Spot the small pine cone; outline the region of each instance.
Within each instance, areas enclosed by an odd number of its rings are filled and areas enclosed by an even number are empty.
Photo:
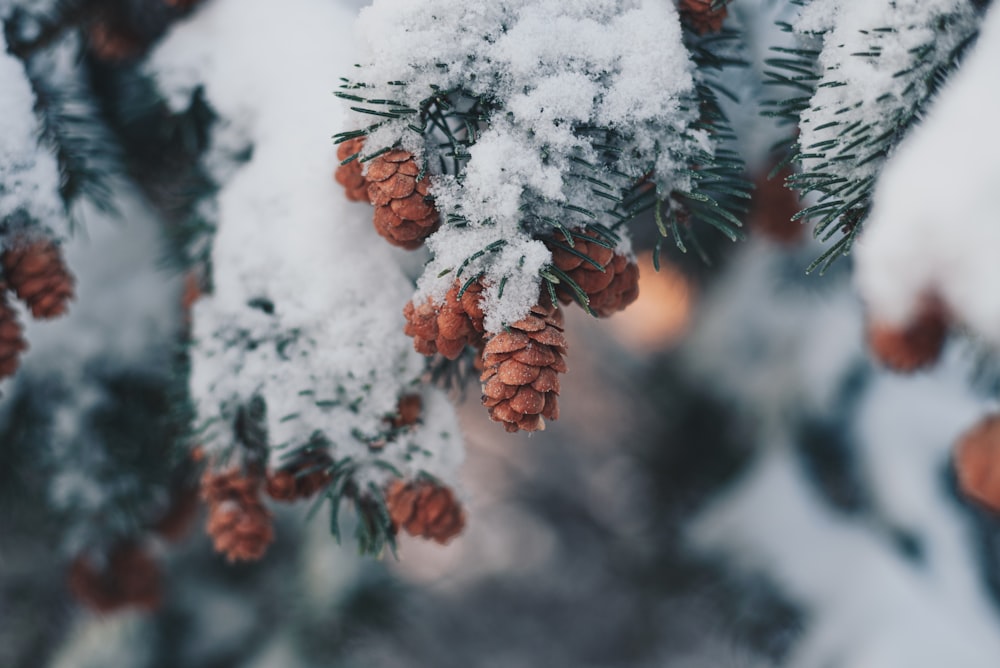
[[[379,234],[394,245],[410,250],[420,247],[425,238],[437,230],[440,221],[439,214],[432,204],[426,201],[430,184],[427,177],[417,180],[420,168],[412,154],[396,148],[370,161],[366,177],[368,184],[368,198],[375,207],[374,225]]]
[[[148,552],[136,543],[128,542],[114,546],[103,565],[97,564],[89,555],[79,554],[70,565],[68,587],[79,602],[96,611],[105,613],[131,607],[151,611],[159,607],[161,596],[160,569]]]
[[[311,497],[328,485],[332,479],[329,472],[332,461],[327,454],[317,451],[305,453],[293,464],[268,474],[265,488],[269,496],[276,501],[289,502]]]
[[[345,188],[347,199],[354,201],[369,202],[368,183],[362,172],[363,167],[359,160],[355,159],[349,163],[340,165],[336,169],[334,175],[335,180]],[[362,150],[364,143],[364,139],[360,137],[343,142],[339,145],[337,151],[337,159],[342,161]]]
[[[506,330],[494,335],[486,344],[483,355],[484,370],[480,378],[482,382],[482,402],[488,409],[492,420],[502,422],[506,431],[536,431],[545,429],[544,418],[558,419],[557,396],[560,390],[559,374],[568,370],[564,360],[567,344],[563,331],[562,315],[557,306],[549,305],[547,295],[527,317],[508,326]]]
[[[228,561],[242,560],[247,561],[260,559],[275,536],[270,513],[264,506],[259,497],[260,480],[255,477],[244,476],[240,471],[234,470],[218,474],[207,472],[202,479],[201,495],[209,504],[209,515],[206,527],[207,533],[212,537],[215,550],[225,554]]]
[[[482,285],[477,282],[470,285],[459,298],[462,284],[456,281],[446,295],[442,304],[436,305],[429,300],[417,307],[409,301],[403,310],[407,322],[403,331],[414,339],[414,347],[418,352],[429,356],[438,353],[451,360],[457,359],[467,345],[477,346],[481,345],[484,328],[483,322],[484,314],[481,308]]]
[[[869,326],[867,337],[869,346],[873,354],[883,365],[895,371],[909,373],[933,364],[939,357],[948,333],[948,319],[944,309],[937,300],[928,300],[909,324],[900,327],[874,322]]]
[[[392,419],[391,423],[394,428],[399,428],[408,427],[416,424],[420,418],[422,410],[422,397],[418,394],[410,394],[400,397],[398,404],[397,413]]]
[[[23,330],[16,316],[16,312],[7,300],[6,288],[0,282],[0,378],[11,376],[15,373],[19,365],[20,354],[28,348],[27,343],[23,337]]]
[[[42,319],[53,318],[64,313],[74,293],[74,278],[65,265],[59,247],[47,239],[16,246],[5,251],[0,258],[9,286],[21,300],[25,302],[35,318]]]
[[[411,535],[433,540],[441,544],[446,544],[463,530],[466,521],[463,510],[450,488],[425,481],[406,483],[401,480],[394,480],[389,487],[384,497],[395,532],[401,528]]]
[[[727,7],[716,0],[679,0],[679,12],[684,22],[695,32],[699,34],[714,33],[721,31],[723,22],[727,15]],[[717,8],[713,9],[712,4],[720,4]]]
[[[793,175],[792,167],[784,167],[772,179],[767,178],[768,169],[762,169],[754,179],[754,189],[750,202],[750,210],[748,216],[748,226],[755,233],[776,243],[788,246],[796,245],[804,239],[806,227],[801,221],[791,219],[801,208],[799,198],[796,192],[785,185],[787,178]]]
[[[571,277],[588,296],[591,310],[600,317],[608,317],[625,308],[637,299],[639,271],[637,265],[626,257],[600,245],[577,238],[573,249],[590,258],[605,268],[603,272],[586,260],[551,243],[547,244],[552,254],[553,264]],[[575,294],[568,286],[558,285],[555,290],[559,299],[565,305],[575,300]],[[588,236],[596,238],[596,233],[588,232]]]
[[[963,435],[955,449],[954,463],[960,488],[965,495],[995,512],[1000,512],[1000,415],[991,415],[981,420],[978,424]]]

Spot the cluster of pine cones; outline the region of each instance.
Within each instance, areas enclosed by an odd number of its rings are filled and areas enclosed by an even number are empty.
[[[457,359],[468,346],[477,351],[477,367],[481,372],[482,400],[491,418],[510,432],[544,430],[546,420],[558,419],[559,375],[567,370],[565,358],[567,349],[562,312],[543,286],[538,301],[527,316],[496,333],[485,332],[482,304],[483,283],[464,284],[457,280],[440,303],[405,304],[405,333],[413,338],[416,351],[428,356],[439,354],[450,360]],[[411,153],[395,148],[368,161],[367,173],[356,158],[338,167],[334,179],[344,187],[349,200],[368,201],[375,206],[374,225],[379,234],[395,246],[415,250],[440,226],[440,218],[429,195],[429,180]],[[628,256],[616,253],[596,232],[588,231],[560,239],[543,239],[552,253],[552,266],[572,281],[587,298],[587,307],[598,317],[607,317],[630,305],[638,296],[638,266]],[[339,144],[338,157],[342,162],[361,154],[365,140],[357,138]],[[556,298],[565,305],[579,297],[565,282],[555,287]]]
[[[0,378],[11,376],[18,370],[21,353],[29,347],[24,339],[22,325],[18,322],[16,311],[8,299],[8,290],[24,303],[35,319],[52,319],[66,312],[69,300],[74,296],[74,279],[65,264],[59,249],[53,242],[44,239],[30,241],[16,240],[7,247],[0,256],[3,275],[0,285]]]

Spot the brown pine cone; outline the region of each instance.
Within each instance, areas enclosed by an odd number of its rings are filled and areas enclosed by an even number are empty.
[[[527,317],[510,325],[487,341],[483,355],[484,370],[481,376],[482,386],[482,402],[488,409],[492,420],[502,422],[506,432],[536,431],[545,429],[544,418],[558,419],[557,396],[560,390],[558,374],[568,370],[564,358],[567,344],[563,331],[562,315],[557,306],[551,305],[546,294]]]
[[[386,492],[385,500],[394,529],[396,532],[401,528],[411,535],[433,540],[441,544],[446,544],[463,530],[465,523],[465,516],[462,508],[449,488],[426,481],[407,483],[397,479],[391,483]]]
[[[410,394],[400,397],[398,404],[397,413],[392,419],[391,423],[394,428],[401,428],[411,426],[416,424],[420,418],[422,410],[422,397],[418,394]]]
[[[482,343],[484,313],[481,308],[482,285],[477,282],[470,285],[459,299],[462,283],[457,280],[446,295],[442,304],[436,305],[429,300],[417,308],[409,301],[403,310],[407,322],[403,332],[414,338],[414,349],[427,356],[439,353],[451,360],[458,358],[466,344],[478,347]]]
[[[6,287],[0,282],[0,378],[11,376],[15,373],[19,366],[20,354],[28,348],[27,343],[23,337],[23,330],[17,319],[16,311],[7,301]]]
[[[295,463],[268,474],[266,484],[266,491],[271,498],[278,501],[289,502],[311,497],[328,485],[332,480],[329,470],[332,460],[324,453],[316,451],[303,454]]]
[[[1000,512],[1000,415],[993,414],[982,419],[978,424],[963,435],[955,448],[954,463],[960,488],[965,495],[996,512]]]
[[[873,354],[883,365],[895,371],[909,373],[928,366],[936,362],[943,348],[948,332],[948,319],[942,305],[936,300],[927,300],[910,323],[901,327],[887,325],[875,321],[869,327],[867,336],[869,346]]]
[[[784,167],[771,179],[766,178],[770,167],[765,167],[754,178],[755,189],[752,194],[748,216],[748,227],[754,232],[776,243],[789,246],[797,244],[804,239],[806,228],[802,221],[791,219],[801,208],[797,193],[785,185],[787,178],[793,174],[792,167]]]
[[[368,184],[368,197],[375,208],[374,225],[379,234],[394,245],[410,250],[420,247],[425,239],[439,227],[440,218],[432,203],[427,201],[429,180],[426,176],[417,182],[420,167],[412,154],[405,150],[397,149],[388,152],[370,161],[366,177]]]
[[[608,317],[625,308],[637,299],[639,271],[635,262],[603,246],[581,239],[575,239],[573,249],[590,258],[605,268],[603,272],[589,262],[557,245],[549,239],[546,243],[552,254],[553,265],[570,276],[589,297],[591,311],[600,317]],[[566,285],[556,285],[556,294],[564,305],[576,300],[574,291]],[[596,239],[597,233],[588,231],[586,235]]]
[[[8,285],[22,301],[26,303],[35,318],[44,319],[53,318],[66,312],[69,300],[74,296],[74,279],[65,264],[58,246],[47,240],[40,240],[8,248],[0,257]]]
[[[161,596],[160,571],[158,565],[146,550],[135,542],[126,542],[114,546],[103,565],[99,565],[87,554],[79,554],[70,565],[68,586],[76,599],[82,604],[96,611],[106,613],[130,607],[151,611],[159,607]]]
[[[679,0],[678,8],[683,21],[694,31],[699,34],[713,33],[721,31],[723,22],[727,15],[727,7],[717,0]],[[717,9],[712,8],[713,3],[719,3]]]
[[[259,498],[260,478],[247,476],[237,470],[217,474],[208,470],[202,479],[201,496],[209,505],[209,514],[206,531],[212,537],[215,550],[225,554],[228,561],[260,559],[274,538],[271,515]]]
[[[369,202],[368,183],[362,172],[363,168],[362,163],[356,159],[349,163],[340,165],[336,169],[334,175],[335,180],[345,188],[347,199],[354,201]],[[364,139],[360,137],[343,142],[339,145],[337,151],[337,159],[342,161],[362,150],[364,143]]]

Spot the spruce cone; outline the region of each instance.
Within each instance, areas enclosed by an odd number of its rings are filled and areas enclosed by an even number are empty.
[[[41,240],[7,249],[0,258],[9,286],[21,300],[25,302],[34,317],[40,319],[53,318],[64,313],[74,293],[74,280],[64,262],[59,248],[49,240]]]
[[[160,571],[156,563],[145,549],[133,542],[126,542],[113,547],[104,566],[97,565],[87,554],[79,554],[70,566],[68,587],[79,602],[98,612],[110,612],[129,607],[133,607],[150,611],[158,608],[161,598]]]
[[[334,175],[335,180],[345,188],[347,199],[354,201],[369,202],[368,183],[362,172],[363,168],[360,160],[356,159],[345,165],[339,165],[336,169]],[[337,159],[342,161],[362,150],[364,139],[360,137],[343,142],[339,145],[337,151]]]
[[[429,300],[417,308],[409,301],[404,309],[404,315],[407,321],[403,331],[413,338],[415,350],[429,356],[439,353],[452,361],[460,356],[466,344],[476,347],[481,345],[484,328],[483,321],[484,315],[480,306],[482,287],[478,282],[471,284],[459,299],[462,284],[456,281],[445,296],[444,302],[440,305],[435,305]]]
[[[955,466],[960,488],[965,495],[996,512],[1000,512],[1000,415],[992,415],[986,417],[962,436],[955,450]]]
[[[547,243],[555,266],[570,276],[589,297],[591,310],[600,317],[608,317],[625,308],[637,299],[639,271],[637,265],[626,257],[600,245],[577,238],[573,249],[590,258],[605,268],[603,272],[582,258],[550,242]],[[569,286],[557,285],[556,292],[560,301],[565,304],[575,301],[575,294]],[[596,233],[586,232],[592,238],[596,238]]]
[[[887,367],[897,372],[913,372],[936,362],[941,352],[948,333],[948,321],[943,306],[936,300],[928,300],[910,323],[900,328],[875,322],[868,329],[868,342],[872,352],[879,361]]]
[[[332,479],[328,469],[333,462],[325,453],[316,451],[305,454],[292,465],[267,474],[266,491],[271,498],[278,501],[289,502],[311,497],[328,485]]]
[[[492,420],[502,422],[506,431],[536,431],[545,429],[544,418],[558,419],[557,395],[560,389],[558,374],[568,370],[564,358],[567,344],[563,331],[562,315],[557,306],[548,304],[548,296],[533,308],[528,316],[495,335],[486,344],[483,356],[484,370],[481,376],[484,407],[488,408]]]
[[[429,185],[428,177],[416,181],[421,169],[412,154],[396,148],[370,161],[366,177],[368,184],[368,197],[375,207],[374,225],[379,234],[394,245],[410,250],[420,247],[425,238],[437,230],[440,221],[438,213],[432,204],[426,201]]]
[[[17,320],[16,313],[7,300],[6,288],[0,282],[0,378],[11,376],[15,373],[19,365],[19,356],[28,346],[23,336],[23,331],[20,324]]]
[[[212,537],[215,550],[224,553],[230,562],[238,560],[259,560],[274,537],[271,515],[259,498],[260,479],[246,476],[236,469],[228,472],[217,474],[208,471],[202,479],[201,496],[209,504],[209,516],[206,528],[208,534]]]
[[[395,532],[401,528],[411,535],[433,540],[441,544],[446,544],[464,529],[465,517],[462,508],[449,488],[426,481],[406,483],[401,480],[394,480],[386,491],[385,500]]]
[[[719,0],[679,0],[678,9],[683,20],[692,30],[699,34],[713,33],[721,31],[723,22],[727,15],[727,7],[719,2],[719,6],[715,9],[712,8],[713,3]]]

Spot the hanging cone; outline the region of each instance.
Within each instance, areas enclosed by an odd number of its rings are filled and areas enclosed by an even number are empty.
[[[682,19],[686,25],[698,34],[715,33],[721,31],[723,22],[727,15],[727,9],[721,0],[679,0],[678,8]]]
[[[449,488],[426,481],[407,483],[397,479],[390,484],[386,492],[385,500],[395,532],[401,528],[411,535],[432,540],[441,544],[446,544],[463,530],[465,523],[465,516],[462,508]]]
[[[40,240],[16,246],[4,251],[0,259],[8,285],[21,300],[25,302],[34,317],[40,319],[54,318],[64,313],[74,293],[74,280],[64,262],[59,248],[49,240]]]
[[[562,247],[569,245],[559,239],[559,246],[552,240],[547,240],[546,244],[551,252],[553,265],[570,276],[588,296],[590,309],[600,317],[608,317],[625,308],[637,299],[639,271],[637,265],[627,257],[596,243],[576,238],[572,250],[589,258],[603,267],[603,271],[590,262]],[[562,303],[567,304],[576,300],[575,292],[569,287],[561,284],[556,286],[557,296]],[[587,236],[597,239],[597,233],[588,231]]]
[[[217,474],[207,470],[201,482],[201,496],[209,505],[209,515],[206,528],[208,534],[212,537],[215,550],[224,554],[230,562],[238,560],[250,561],[260,559],[266,551],[267,546],[275,539],[270,513],[264,506],[259,497],[260,480],[255,477],[247,476],[237,470]]]
[[[558,374],[567,370],[564,358],[567,344],[563,331],[562,315],[557,306],[551,305],[546,294],[541,302],[535,306],[527,317],[510,325],[487,341],[483,355],[484,370],[481,376],[482,386],[482,402],[488,409],[492,420],[502,422],[506,431],[536,431],[545,429],[544,418],[558,419],[557,395],[560,389]]]
[[[363,173],[363,167],[359,159],[354,159],[350,163],[338,165],[334,174],[335,180],[345,188],[346,195],[349,200],[369,202],[368,183]],[[360,137],[343,142],[339,145],[337,151],[337,160],[342,161],[360,152],[364,144],[364,139]]]
[[[397,410],[397,414],[392,418],[391,423],[393,427],[398,429],[415,425],[419,421],[422,411],[422,397],[418,394],[403,395],[399,400]]]
[[[938,299],[927,299],[911,322],[903,326],[891,326],[875,321],[869,327],[867,337],[869,346],[874,356],[885,366],[895,371],[907,373],[926,367],[936,362],[941,352],[948,333],[948,319],[944,308]]]
[[[68,586],[76,599],[82,604],[96,611],[105,613],[131,607],[151,611],[159,606],[161,598],[160,570],[156,562],[144,548],[133,542],[125,542],[113,547],[103,564],[86,554],[79,554],[70,565]]]
[[[28,348],[27,343],[23,337],[23,330],[17,319],[17,313],[7,300],[6,286],[0,283],[0,378],[11,376],[15,373],[19,366],[20,354]]]
[[[462,284],[456,281],[446,295],[442,304],[436,305],[429,300],[416,308],[410,301],[403,310],[407,322],[403,332],[414,338],[414,349],[427,356],[439,353],[449,359],[457,359],[467,344],[476,347],[481,345],[484,328],[483,321],[484,315],[480,305],[483,286],[477,282],[471,284],[460,297]]]
[[[320,451],[305,452],[295,463],[268,474],[266,485],[266,490],[269,496],[276,501],[289,502],[311,497],[326,487],[332,480],[329,470],[333,463],[329,456],[325,453]]]
[[[955,449],[954,463],[960,488],[966,496],[996,512],[1000,512],[1000,415],[989,415],[962,436]]]
[[[366,177],[368,184],[368,196],[375,208],[374,225],[379,234],[394,245],[410,250],[420,247],[425,239],[439,227],[440,218],[434,206],[427,201],[429,180],[426,176],[418,181],[417,177],[421,170],[413,155],[407,151],[396,149],[388,152],[370,161]]]

